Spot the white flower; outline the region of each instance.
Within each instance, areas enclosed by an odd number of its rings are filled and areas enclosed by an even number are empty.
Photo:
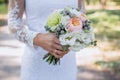
[[[74,36],[70,34],[72,33],[67,33],[69,34],[61,35],[60,35],[59,39],[62,45],[70,45],[71,46],[72,44],[73,46],[76,40],[76,38],[72,37]]]
[[[80,44],[79,42],[76,42],[74,45],[69,48],[70,50],[75,51],[79,51],[85,47],[84,44]]]
[[[70,17],[68,16],[64,16],[63,18],[62,16],[61,23],[64,25],[68,25],[66,24],[70,21]]]
[[[70,11],[71,13],[76,15],[78,18],[80,16],[80,12],[75,9],[70,9]]]

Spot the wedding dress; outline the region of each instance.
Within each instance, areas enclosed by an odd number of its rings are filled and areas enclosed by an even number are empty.
[[[21,73],[21,80],[76,80],[77,66],[76,68],[75,53],[73,52],[71,52],[66,55],[62,58],[61,59],[61,64],[59,65],[53,66],[55,65],[50,65],[42,59],[43,57],[47,52],[48,51],[46,51],[40,47],[33,45],[33,40],[38,33],[46,33],[44,26],[45,26],[47,18],[54,10],[66,7],[67,6],[71,6],[77,8],[78,6],[78,1],[76,0],[24,0],[9,0],[11,1],[9,5],[9,6],[8,23],[9,29],[14,33],[16,38],[21,41],[25,43],[26,45],[23,57],[22,56]],[[26,20],[26,27],[24,24],[22,20],[22,16],[24,12],[25,10]]]

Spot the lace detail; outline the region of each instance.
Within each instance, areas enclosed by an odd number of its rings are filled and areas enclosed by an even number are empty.
[[[30,30],[26,27],[25,27],[24,23],[23,25],[22,17],[24,10],[24,6],[23,8],[24,4],[23,5],[24,1],[25,0],[9,0],[9,6],[8,21],[8,26],[11,32],[15,34],[15,36],[18,40],[28,44],[28,45],[33,46],[33,40],[38,33],[39,32],[32,31]]]

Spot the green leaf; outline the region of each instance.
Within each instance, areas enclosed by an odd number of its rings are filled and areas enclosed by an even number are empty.
[[[97,46],[97,41],[94,41],[93,44],[95,46]]]
[[[70,46],[68,45],[62,45],[62,47],[63,51],[67,51]]]
[[[50,63],[49,63],[50,65],[53,61],[55,57],[51,55],[50,59]]]
[[[49,54],[48,52],[45,56],[44,54],[43,60],[44,60],[48,57],[49,57],[50,52]]]

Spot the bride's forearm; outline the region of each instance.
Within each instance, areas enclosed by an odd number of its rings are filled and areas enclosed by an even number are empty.
[[[82,12],[86,13],[85,6],[85,0],[78,0],[78,8],[81,9]]]

